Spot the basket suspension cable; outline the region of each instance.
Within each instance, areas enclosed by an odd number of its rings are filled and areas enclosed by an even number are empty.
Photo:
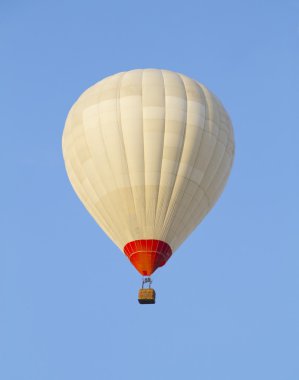
[[[152,280],[150,277],[144,277],[142,281],[142,289],[144,289],[145,284],[148,284],[148,288],[151,288]]]

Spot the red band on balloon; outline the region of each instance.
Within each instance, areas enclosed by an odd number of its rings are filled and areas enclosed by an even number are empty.
[[[150,239],[145,240],[138,240],[132,241],[126,244],[124,248],[124,252],[131,262],[141,275],[145,276],[149,276],[159,267],[163,266],[168,260],[171,257],[172,253],[171,247],[165,242],[158,240]]]

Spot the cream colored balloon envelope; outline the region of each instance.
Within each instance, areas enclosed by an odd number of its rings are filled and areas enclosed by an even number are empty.
[[[85,91],[74,104],[68,115],[63,136],[63,153],[66,169],[71,183],[79,198],[99,225],[117,246],[127,255],[131,262],[142,275],[149,276],[159,267],[165,264],[172,254],[201,221],[215,203],[223,189],[231,168],[234,152],[233,132],[230,120],[222,105],[205,86],[181,74],[165,70],[153,69],[126,71],[106,78]]]

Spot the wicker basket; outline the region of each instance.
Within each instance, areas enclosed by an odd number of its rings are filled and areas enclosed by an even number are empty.
[[[148,289],[140,289],[138,295],[138,300],[140,304],[155,304],[155,296],[156,298],[155,290],[151,288],[146,288]]]

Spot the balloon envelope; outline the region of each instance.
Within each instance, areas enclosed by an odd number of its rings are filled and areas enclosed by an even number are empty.
[[[165,264],[171,255],[201,221],[217,200],[223,189],[232,165],[234,149],[233,132],[230,120],[222,105],[205,86],[183,75],[171,71],[154,69],[146,69],[123,72],[104,79],[85,91],[74,104],[68,115],[63,136],[63,152],[67,173],[75,191],[87,209],[99,225],[113,241],[128,257],[137,270],[143,275],[150,275],[156,269]]]

